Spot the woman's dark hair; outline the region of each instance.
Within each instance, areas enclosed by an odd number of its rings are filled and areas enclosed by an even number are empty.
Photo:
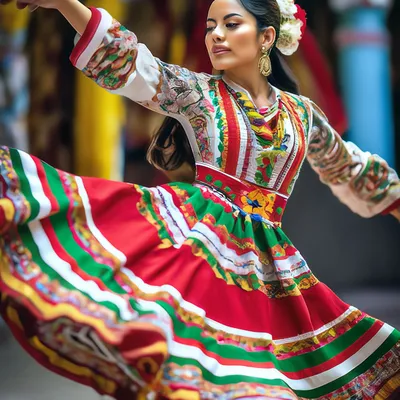
[[[170,171],[178,169],[186,162],[194,167],[195,162],[189,142],[182,126],[178,121],[171,117],[167,117],[160,128],[154,136],[151,142],[147,155],[147,159],[153,166],[166,171]],[[276,32],[276,41],[278,40],[280,32],[281,15],[279,6],[276,0],[238,0],[247,11],[254,16],[257,22],[258,30],[260,34],[268,27],[274,27]],[[274,86],[284,91],[299,94],[299,88],[296,80],[285,60],[282,54],[276,47],[275,41],[270,56],[272,68],[272,74],[268,77],[268,81]]]
[[[191,148],[185,132],[179,121],[171,117],[166,117],[158,131],[154,134],[147,153],[147,160],[154,166],[159,169],[166,171],[172,171],[181,167],[186,162],[194,166],[195,162]]]

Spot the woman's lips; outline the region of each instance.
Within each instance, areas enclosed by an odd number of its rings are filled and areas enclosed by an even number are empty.
[[[212,48],[212,52],[214,55],[218,55],[225,54],[231,51],[230,49],[224,46],[215,46]]]

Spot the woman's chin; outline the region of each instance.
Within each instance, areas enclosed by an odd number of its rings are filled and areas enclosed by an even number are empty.
[[[225,71],[231,68],[230,67],[228,64],[224,63],[216,63],[214,64],[213,65],[213,70],[216,71]]]

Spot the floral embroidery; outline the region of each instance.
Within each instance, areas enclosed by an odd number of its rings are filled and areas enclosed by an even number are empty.
[[[10,260],[4,260],[5,255],[1,256],[3,263],[12,262],[14,266],[13,275],[18,281],[23,282],[38,293],[50,304],[61,303],[72,306],[78,310],[81,314],[101,319],[109,328],[119,328],[118,317],[115,312],[93,301],[81,293],[77,290],[70,290],[63,287],[60,282],[51,278],[43,272],[39,265],[37,265],[33,259],[32,254],[27,247],[25,247],[18,234],[14,233],[13,235],[9,235],[5,244],[5,249],[10,256]]]
[[[210,136],[208,132],[211,116],[215,111],[213,103],[205,97],[204,92],[208,91],[210,78],[206,75],[196,74],[186,69],[164,63],[157,60],[160,66],[161,78],[157,96],[157,103],[156,107],[169,114],[176,115],[183,115],[188,118],[191,125],[203,160],[211,163],[214,159],[214,155],[211,148]]]
[[[4,185],[0,184],[0,193],[2,200],[0,206],[3,216],[1,217],[3,226],[0,225],[0,231],[7,228],[10,223],[17,225],[25,222],[31,216],[31,206],[25,197],[21,192],[21,184],[17,174],[13,168],[10,151],[7,147],[0,147],[0,157],[1,161],[0,166],[0,171],[3,177]]]
[[[77,239],[81,241],[82,246],[89,252],[95,261],[99,263],[118,270],[121,268],[121,262],[114,256],[105,250],[96,239],[88,227],[86,218],[83,211],[84,207],[81,196],[78,191],[77,183],[73,175],[60,171],[59,173],[62,184],[69,201],[76,207],[71,208],[71,212],[66,215],[77,235]]]
[[[107,35],[105,35],[102,42],[82,72],[87,76],[96,82],[100,86],[110,90],[116,90],[125,86],[128,81],[129,77],[136,69],[136,60],[138,52],[138,43],[136,35],[131,32],[124,27],[117,21],[113,20],[112,26],[110,28]]]
[[[354,180],[352,186],[362,199],[369,200],[374,203],[379,203],[382,199],[388,190],[392,188],[393,184],[392,179],[390,179],[390,168],[387,163],[378,156],[374,155],[374,156],[369,157],[366,167],[360,176]],[[396,186],[400,187],[400,182],[398,182]]]
[[[261,115],[257,110],[254,104],[244,92],[236,92],[228,87],[230,92],[237,102],[240,107],[245,113],[250,123],[252,130],[257,136],[259,144],[264,147],[271,145],[274,139],[275,134],[280,115],[282,104],[279,96],[277,102],[270,108],[267,115]]]
[[[358,376],[346,385],[326,396],[319,397],[319,400],[337,400],[348,399],[348,398],[356,400],[373,399],[388,399],[395,389],[398,389],[400,382],[398,372],[396,377],[396,373],[400,368],[400,342],[395,346],[391,349],[380,359],[376,362],[372,368]],[[385,396],[381,396],[378,394],[383,385],[390,383],[391,378],[396,385],[393,385],[393,391],[388,391]]]
[[[227,156],[229,135],[227,119],[226,113],[224,109],[223,103],[220,99],[220,95],[217,91],[217,81],[213,80],[211,83],[210,97],[212,101],[215,108],[215,114],[216,126],[218,130],[219,134],[219,142],[218,151],[220,152],[220,156],[218,157],[215,156],[217,165],[224,171],[226,167]]]
[[[242,210],[248,213],[255,213],[267,219],[270,218],[274,210],[274,206],[276,195],[272,194],[265,195],[261,190],[255,190],[251,192],[246,196],[242,196],[241,200],[243,205]]]
[[[259,153],[258,157],[256,158],[257,164],[257,171],[255,175],[255,182],[261,186],[264,186],[269,183],[272,177],[275,166],[279,157],[285,155],[285,151],[279,150],[275,150],[271,149],[269,150],[265,150]]]
[[[161,391],[162,395],[168,398],[176,398],[175,391],[178,391],[181,396],[186,392],[184,398],[189,399],[229,400],[248,398],[263,398],[273,400],[298,400],[298,398],[291,389],[281,386],[252,383],[246,383],[219,385],[206,381],[203,376],[201,368],[190,365],[179,365],[173,362],[168,362],[164,368],[163,381],[166,386]]]

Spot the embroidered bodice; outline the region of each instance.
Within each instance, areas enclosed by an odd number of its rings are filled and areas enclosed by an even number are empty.
[[[118,23],[104,10],[92,9],[92,19],[87,29],[76,45],[71,57],[73,64],[101,86],[115,93],[123,95],[156,112],[174,117],[179,120],[186,132],[197,164],[210,166],[242,181],[262,187],[286,197],[290,195],[302,164],[306,156],[324,183],[329,185],[336,196],[354,211],[364,216],[370,216],[386,211],[395,205],[400,197],[400,182],[394,171],[380,158],[361,151],[354,144],[344,142],[330,126],[325,116],[311,100],[273,88],[275,101],[269,109],[262,111],[257,108],[246,90],[221,76],[192,72],[179,66],[167,64],[154,57],[145,45],[138,43],[136,36]]]

